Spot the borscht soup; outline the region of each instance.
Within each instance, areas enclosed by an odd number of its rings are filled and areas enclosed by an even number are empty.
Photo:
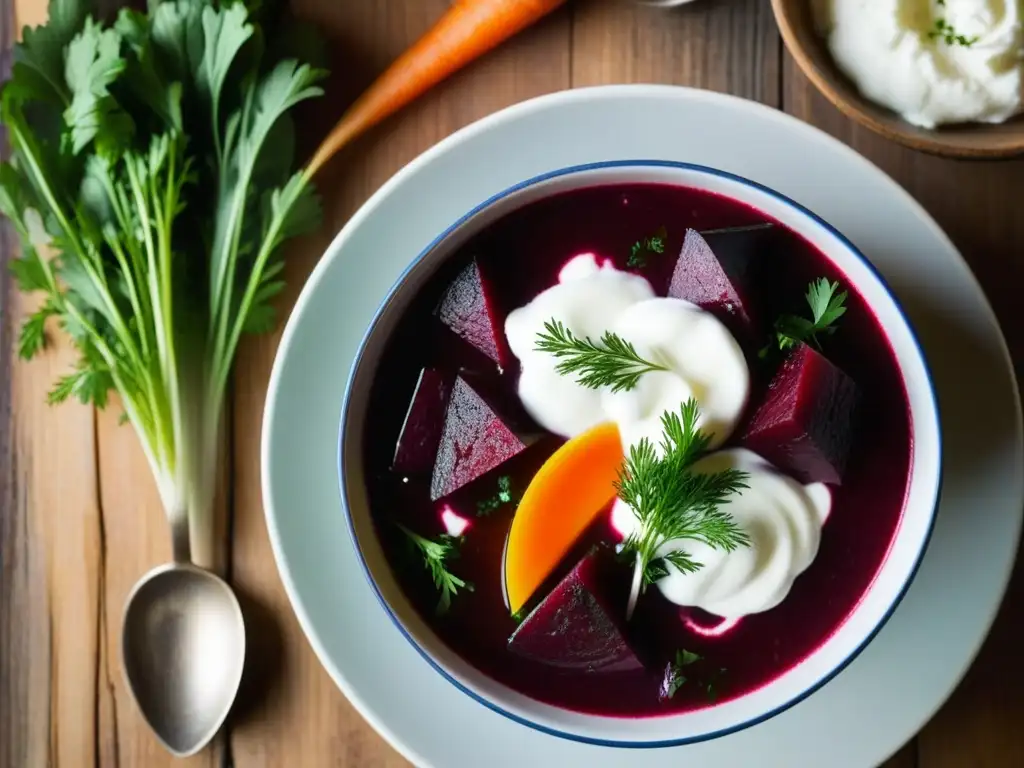
[[[743,203],[700,189],[656,183],[591,185],[528,202],[492,222],[457,248],[417,290],[388,337],[373,373],[360,449],[369,510],[387,561],[402,592],[441,641],[475,669],[527,697],[576,712],[627,718],[679,714],[735,699],[768,684],[809,656],[836,632],[872,585],[899,528],[909,483],[912,448],[910,406],[895,352],[867,303],[837,266],[798,234]]]

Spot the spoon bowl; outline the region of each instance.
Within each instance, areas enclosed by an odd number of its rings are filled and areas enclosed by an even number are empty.
[[[166,748],[178,757],[185,757],[197,753],[213,738],[227,717],[241,681],[245,651],[244,619],[237,599],[228,585],[213,573],[184,562],[159,567],[150,572],[137,584],[128,598],[123,621],[122,658],[128,685],[145,720]]]

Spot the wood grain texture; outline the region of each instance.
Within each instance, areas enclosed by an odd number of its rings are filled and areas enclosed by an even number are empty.
[[[142,766],[238,766],[242,768],[389,768],[406,764],[352,709],[319,664],[296,622],[274,565],[263,516],[259,479],[260,416],[279,334],[248,340],[240,352],[230,405],[221,505],[232,541],[220,564],[240,593],[249,629],[249,654],[240,702],[218,744],[189,761],[172,761],[146,729],[123,683],[118,645],[123,602],[136,578],[169,556],[167,530],[149,473],[131,428],[117,427],[117,407],[99,414],[78,405],[46,407],[44,395],[54,376],[72,361],[66,344],[55,334],[52,350],[31,365],[15,361],[13,329],[28,303],[11,292],[3,269],[0,295],[0,768]],[[335,160],[320,179],[328,219],[319,234],[297,244],[290,255],[282,313],[287,313],[312,266],[340,227],[372,192],[416,155],[454,130],[513,102],[566,87],[629,82],[673,83],[729,92],[785,109],[849,142],[904,184],[940,222],[971,262],[1000,315],[1017,361],[1024,355],[1024,329],[1014,299],[1024,260],[1024,218],[1015,211],[1024,193],[1023,163],[964,164],[918,155],[857,129],[820,97],[784,55],[768,4],[762,0],[707,0],[670,11],[639,7],[626,0],[577,0],[454,78],[366,136]],[[921,735],[886,763],[886,768],[1000,768],[1024,764],[1024,658],[1020,653],[1024,628],[1014,608],[1024,597],[1024,577],[1019,571],[997,626],[964,684]],[[297,15],[315,22],[330,40],[332,77],[326,98],[302,113],[301,127],[309,140],[324,133],[352,99],[446,8],[449,0],[292,0]],[[47,0],[17,0],[0,14],[0,45],[12,39],[11,9],[21,23],[39,23]],[[13,255],[11,238],[0,230],[0,262]]]

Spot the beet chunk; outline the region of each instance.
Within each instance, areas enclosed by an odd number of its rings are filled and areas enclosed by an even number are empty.
[[[420,373],[397,443],[392,467],[393,471],[405,474],[416,474],[429,472],[434,464],[443,429],[451,386],[451,378],[432,368],[423,368]]]
[[[601,554],[591,553],[584,557],[573,569],[524,620],[509,639],[509,648],[518,655],[559,668],[594,671],[621,671],[640,668],[642,663],[628,641],[622,619],[625,614],[625,602],[611,600],[607,590]]]
[[[855,408],[859,397],[857,386],[850,377],[824,357],[806,344],[800,344],[789,356],[771,381],[766,398],[754,415],[742,439],[744,446],[757,453],[776,466],[806,483],[819,481],[839,485],[845,471],[853,437]]]
[[[453,281],[442,298],[436,310],[438,318],[459,336],[500,365],[507,365],[508,359],[503,333],[503,325],[493,302],[489,284],[480,268],[478,261],[474,259]]]
[[[431,486],[431,501],[436,500],[451,493],[488,472],[524,450],[527,446],[464,379],[460,376],[455,379],[445,417],[443,430],[434,465]]]
[[[771,224],[757,225],[705,231],[687,230],[682,249],[675,265],[667,296],[689,301],[712,313],[729,326],[733,332],[753,340],[758,330],[759,313],[752,300],[758,271],[771,244],[774,228]]]

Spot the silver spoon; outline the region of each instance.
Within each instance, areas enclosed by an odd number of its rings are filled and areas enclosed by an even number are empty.
[[[191,563],[188,519],[183,516],[170,520],[174,562],[153,569],[136,584],[127,600],[122,627],[122,658],[128,686],[146,722],[169,751],[180,758],[199,752],[214,737],[229,713],[241,681],[246,645],[244,621],[238,601],[227,582]]]

